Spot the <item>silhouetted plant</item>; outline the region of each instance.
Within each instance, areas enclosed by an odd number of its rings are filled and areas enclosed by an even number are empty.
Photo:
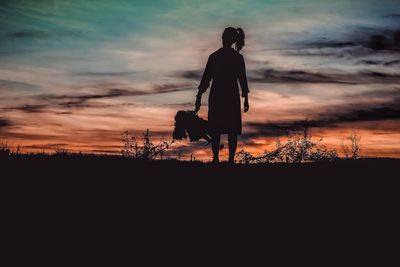
[[[122,138],[123,146],[121,152],[122,156],[126,157],[130,157],[137,158],[138,156],[138,144],[134,135],[134,134],[127,131],[126,131],[122,134]]]
[[[277,162],[296,163],[316,161],[330,161],[338,159],[337,152],[334,150],[327,149],[326,146],[319,144],[323,141],[321,137],[318,141],[313,141],[310,132],[309,127],[305,127],[302,136],[289,136],[286,143],[282,144],[278,139],[275,144],[276,148],[270,151],[266,150],[260,156],[254,156],[250,153],[242,149],[238,154],[239,163],[268,163]]]
[[[259,163],[260,159],[260,157],[255,157],[249,152],[242,149],[237,154],[237,156],[239,163],[245,164],[254,163]],[[264,154],[265,155],[269,152],[267,151],[265,151]],[[262,154],[261,158],[263,156]]]
[[[63,149],[58,149],[60,150],[56,150],[55,153],[58,156],[65,156],[74,155],[74,153],[67,151],[69,150]],[[44,155],[46,154],[43,150],[42,154]],[[76,156],[76,153],[75,154]]]
[[[136,139],[133,132],[124,131],[122,138],[123,146],[121,152],[123,156],[137,159],[150,160],[154,159],[158,157],[162,159],[166,150],[170,147],[170,143],[169,143],[162,139],[158,144],[153,144],[151,141],[149,128],[143,134],[143,145],[139,145],[139,143]]]
[[[8,157],[10,155],[11,151],[11,150],[8,145],[7,143],[1,143],[0,146],[0,157]]]
[[[360,145],[361,137],[357,131],[353,130],[352,131],[349,136],[345,138],[343,136],[341,146],[343,154],[344,154],[345,158],[355,160],[360,158]],[[346,140],[348,140],[350,144],[347,144]]]
[[[179,160],[181,160],[183,158],[184,154],[181,148],[182,147],[178,147],[172,150],[172,158]]]

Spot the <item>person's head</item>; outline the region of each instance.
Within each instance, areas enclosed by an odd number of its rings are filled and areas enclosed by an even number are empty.
[[[242,28],[238,28],[236,29],[232,27],[229,27],[225,29],[222,35],[223,42],[223,46],[226,47],[230,47],[235,43],[236,50],[239,52],[245,44],[244,39],[245,39],[245,35],[243,30]]]

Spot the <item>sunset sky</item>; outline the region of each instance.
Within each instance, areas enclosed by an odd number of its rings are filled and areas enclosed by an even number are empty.
[[[155,1],[55,0],[41,1],[3,0],[0,9],[0,141],[13,146],[20,145],[22,151],[40,151],[53,152],[59,149],[99,153],[119,153],[121,149],[121,133],[127,129],[139,135],[149,127],[154,139],[171,139],[175,113],[179,110],[193,109],[197,88],[209,54],[221,47],[221,35],[224,28],[230,26],[243,28],[246,34],[246,45],[242,53],[246,62],[250,91],[250,111],[243,115],[243,134],[240,138],[239,147],[258,154],[269,148],[277,138],[285,139],[287,132],[295,133],[301,120],[308,118],[313,124],[312,134],[330,147],[339,148],[342,139],[354,129],[362,136],[362,156],[400,157],[400,0],[394,0],[307,0],[191,1],[175,0]],[[186,154],[193,152],[199,159],[210,153],[210,147],[204,148],[204,142],[194,143],[183,142],[178,144]],[[207,93],[204,97],[200,117],[207,118]]]

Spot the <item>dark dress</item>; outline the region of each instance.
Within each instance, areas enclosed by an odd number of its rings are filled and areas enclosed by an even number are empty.
[[[210,55],[200,84],[198,88],[200,93],[204,93],[207,89],[211,80],[213,80],[209,96],[209,102],[208,119],[211,128],[214,134],[241,134],[242,130],[240,97],[238,84],[238,80],[242,90],[242,95],[246,95],[249,91],[248,87],[244,60],[242,55],[231,48],[221,48]]]

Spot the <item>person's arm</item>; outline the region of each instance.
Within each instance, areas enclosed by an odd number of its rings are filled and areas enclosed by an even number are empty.
[[[198,92],[196,98],[195,110],[193,111],[196,113],[200,110],[201,102],[201,98],[203,93],[208,89],[210,82],[212,78],[211,71],[211,55],[208,59],[202,78],[200,84],[198,88]]]
[[[245,63],[242,55],[240,58],[241,59],[239,73],[239,82],[241,87],[242,95],[243,99],[244,97],[244,112],[246,112],[249,110],[248,95],[249,91],[247,79]]]

